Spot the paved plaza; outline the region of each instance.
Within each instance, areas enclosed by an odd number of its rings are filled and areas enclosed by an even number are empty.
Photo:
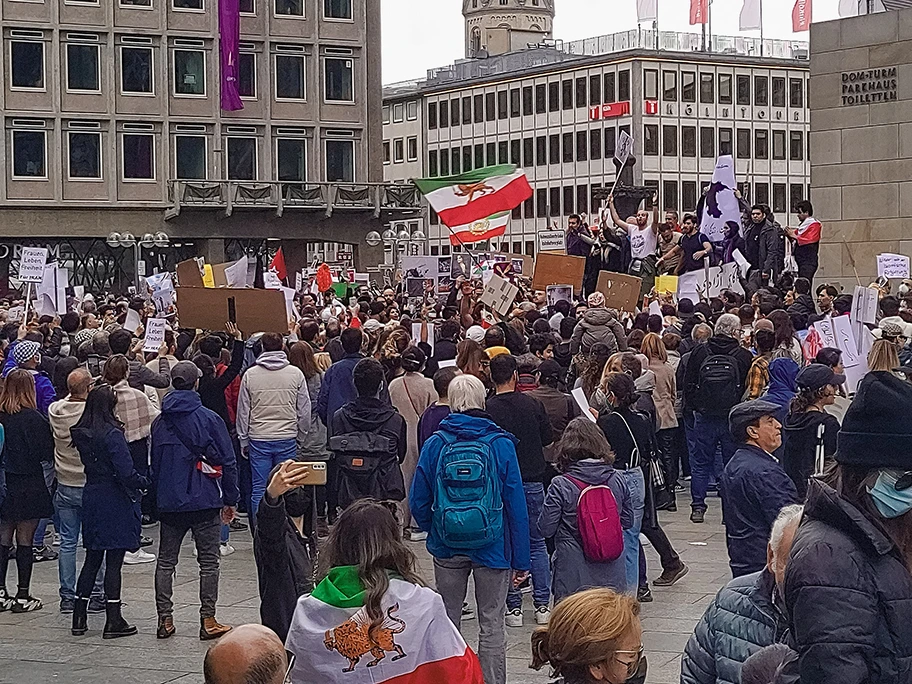
[[[155,639],[156,619],[153,597],[153,563],[124,568],[125,617],[139,628],[139,635],[108,642],[101,640],[104,615],[89,616],[90,632],[83,637],[70,636],[70,617],[59,614],[57,599],[57,564],[51,561],[35,565],[32,594],[46,602],[43,610],[23,615],[0,613],[0,684],[162,684],[202,684],[202,661],[207,645],[198,640],[197,566],[188,540],[183,549],[175,583],[175,621],[178,635],[164,642]],[[691,572],[672,588],[653,588],[654,602],[643,606],[644,642],[649,663],[649,684],[677,684],[680,668],[680,655],[694,625],[715,593],[730,578],[718,500],[711,500],[705,525],[690,524],[686,504],[676,513],[661,513],[662,523],[673,544]],[[231,541],[238,551],[223,560],[218,619],[232,625],[258,621],[258,593],[249,533],[234,532]],[[508,630],[508,680],[510,684],[543,684],[549,681],[546,670],[538,673],[529,669],[529,636],[534,628],[530,597],[526,597],[526,627]],[[433,579],[430,561],[422,545],[415,544],[425,577]],[[477,623],[473,620],[463,624],[469,645],[477,644]],[[661,572],[656,554],[648,548],[651,579]],[[16,586],[14,565],[9,576],[11,586]],[[157,537],[157,528],[144,531]]]

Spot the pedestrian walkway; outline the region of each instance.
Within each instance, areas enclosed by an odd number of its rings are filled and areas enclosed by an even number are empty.
[[[199,641],[197,566],[188,542],[184,544],[174,588],[176,637],[162,642],[155,638],[156,620],[152,589],[154,564],[124,567],[124,615],[139,628],[139,636],[104,643],[101,637],[104,615],[89,616],[89,633],[83,637],[70,636],[71,616],[58,613],[56,562],[36,564],[31,592],[45,602],[44,610],[28,614],[0,613],[0,684],[45,684],[56,681],[68,684],[203,684],[202,662],[207,646]],[[712,500],[705,524],[696,526],[688,521],[689,508],[681,506],[678,513],[660,513],[664,529],[691,572],[672,588],[652,588],[655,602],[643,605],[644,643],[649,664],[648,684],[678,684],[681,652],[693,628],[717,590],[730,578],[718,500]],[[249,533],[233,532],[231,542],[238,552],[223,559],[218,618],[231,625],[258,621],[258,592]],[[535,626],[530,598],[525,598],[525,628],[508,629],[508,683],[513,684],[545,684],[548,673],[529,670],[529,637]],[[416,544],[425,578],[432,580],[431,562],[422,545]],[[463,624],[468,644],[477,645],[477,622],[473,620]],[[648,548],[651,579],[661,572],[657,556]],[[157,538],[157,529],[143,531]]]

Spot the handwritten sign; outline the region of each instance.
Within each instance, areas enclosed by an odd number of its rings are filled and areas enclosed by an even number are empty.
[[[824,347],[838,348],[838,344],[836,335],[834,331],[832,318],[828,317],[820,321],[816,322],[813,326],[817,331],[821,338],[822,343]]]
[[[836,346],[843,352],[842,359],[844,368],[851,368],[858,365],[861,360],[859,356],[858,345],[852,323],[849,317],[845,316],[838,316],[832,319],[832,330],[836,340]]]
[[[858,322],[871,324],[875,324],[878,308],[878,298],[879,294],[876,289],[856,286],[853,293],[853,297],[851,315],[853,321]]]
[[[27,283],[41,283],[44,278],[44,271],[47,260],[48,252],[46,248],[23,247],[20,260],[19,281]]]
[[[733,262],[717,267],[708,268],[708,281],[706,271],[702,270],[690,272],[678,277],[678,286],[677,291],[679,299],[685,297],[692,298],[693,293],[698,292],[707,298],[718,297],[724,290],[731,290],[740,294],[744,293],[739,276],[739,270],[737,264]]]
[[[146,323],[145,339],[143,346],[143,351],[149,352],[158,350],[164,342],[165,334],[166,320],[162,318],[149,318]]]
[[[492,274],[479,301],[489,306],[495,311],[502,316],[506,315],[509,312],[518,292],[518,287],[496,274]]]
[[[910,278],[910,257],[896,254],[883,253],[877,256],[877,260],[878,276],[887,278],[904,279]]]

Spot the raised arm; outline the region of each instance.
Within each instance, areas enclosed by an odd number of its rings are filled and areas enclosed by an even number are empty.
[[[619,227],[626,227],[626,222],[621,219],[616,210],[614,203],[613,194],[608,196],[608,205],[612,222]]]

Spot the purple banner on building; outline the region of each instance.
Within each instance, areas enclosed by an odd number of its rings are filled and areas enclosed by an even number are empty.
[[[234,111],[243,109],[243,103],[238,90],[240,22],[239,0],[219,0],[219,15],[221,78],[221,110]]]

